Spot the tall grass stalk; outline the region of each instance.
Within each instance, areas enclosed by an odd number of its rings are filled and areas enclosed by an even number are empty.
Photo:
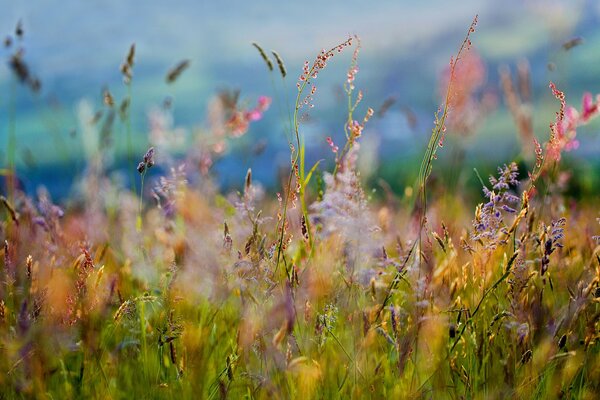
[[[404,264],[408,263],[408,259],[412,257],[418,257],[420,265],[422,262],[422,234],[426,223],[427,209],[427,198],[426,187],[427,181],[432,171],[433,163],[437,156],[437,151],[443,144],[443,138],[445,131],[445,121],[449,111],[451,103],[455,68],[465,50],[466,52],[471,45],[470,36],[474,31],[478,20],[477,14],[473,20],[461,45],[455,57],[450,60],[450,77],[449,82],[440,116],[440,109],[435,114],[435,122],[425,154],[421,164],[417,183],[419,191],[420,203],[416,202],[414,207],[418,210],[420,206],[419,229],[417,240],[414,240]],[[377,320],[388,304],[392,297],[394,291],[401,281],[406,272],[404,268],[400,268],[396,273],[394,278],[388,286],[384,300],[379,309],[377,315]],[[416,249],[418,254],[414,255]]]
[[[308,85],[311,84],[315,76],[324,65],[319,63],[321,55],[330,57],[341,48],[351,44],[352,38],[338,45],[333,47],[327,51],[323,51],[313,63],[303,76],[306,76],[298,84],[298,91],[294,105],[293,120],[293,134],[296,142],[294,147],[291,152],[291,168],[287,184],[286,194],[284,199],[279,241],[278,240],[276,265],[278,268],[281,258],[285,232],[285,227],[289,203],[293,194],[292,182],[297,170],[297,190],[299,195],[302,215],[306,225],[308,248],[313,248],[313,240],[305,195],[306,191],[305,148],[305,144],[300,135],[300,111],[304,101],[303,96]]]

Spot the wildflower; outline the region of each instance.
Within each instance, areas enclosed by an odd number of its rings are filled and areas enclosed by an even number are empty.
[[[554,96],[560,101],[560,108],[556,115],[556,121],[550,124],[551,135],[548,143],[547,150],[550,157],[556,161],[560,161],[562,152],[577,149],[579,146],[579,142],[576,138],[576,129],[581,126],[586,124],[593,118],[599,115],[600,111],[598,103],[600,102],[600,95],[597,96],[595,104],[590,93],[584,93],[582,100],[582,109],[580,113],[574,108],[566,105],[565,95],[551,82],[550,87]]]
[[[230,129],[233,136],[238,137],[244,135],[247,131],[251,122],[257,121],[261,119],[263,115],[268,109],[272,101],[270,97],[262,96],[258,100],[256,106],[250,110],[239,110],[235,104],[233,107],[232,113],[226,124],[226,126]]]
[[[142,161],[138,164],[137,169],[140,174],[143,174],[147,169],[151,168],[154,164],[154,147],[150,147],[143,157],[143,161]]]
[[[541,262],[541,275],[544,275],[548,268],[550,262],[549,257],[557,248],[563,248],[561,241],[564,236],[564,227],[566,223],[566,218],[561,218],[556,221],[553,221],[549,227],[542,225],[542,232],[540,241],[543,243],[543,256]]]
[[[311,103],[316,90],[313,84],[313,80],[317,79],[319,72],[323,70],[327,66],[327,62],[337,53],[341,53],[344,48],[352,45],[353,38],[351,36],[350,38],[331,49],[327,51],[324,49],[318,54],[314,62],[311,65],[307,59],[303,66],[303,70],[298,80],[297,85],[299,96],[307,86],[312,86],[310,94],[305,97],[303,101],[297,101],[296,106],[297,110],[305,106],[312,106]]]
[[[327,137],[326,140],[331,149],[331,151],[335,154],[337,154],[339,150],[339,147],[336,145],[334,143],[331,137]]]
[[[507,191],[512,187],[517,187],[519,183],[518,179],[518,167],[513,161],[509,166],[505,164],[503,168],[498,167],[498,177],[490,176],[489,181],[492,186],[492,190],[485,186],[482,188],[484,195],[488,201],[477,206],[474,223],[474,229],[473,240],[485,242],[487,248],[495,248],[498,244],[498,233],[507,231],[503,221],[503,212],[512,214],[516,213],[516,209],[508,204],[516,204],[520,201],[519,197]]]
[[[158,183],[153,189],[153,197],[156,199],[158,208],[162,210],[165,217],[171,218],[175,215],[177,200],[181,197],[188,182],[186,178],[185,165],[181,164],[178,168],[171,168],[171,173],[170,177],[160,176]]]

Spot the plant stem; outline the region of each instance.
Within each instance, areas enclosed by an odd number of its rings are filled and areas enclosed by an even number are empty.
[[[143,203],[144,187],[144,183],[146,172],[146,170],[144,170],[141,175],[141,184],[140,193],[139,206],[138,213],[136,221],[136,228],[138,232],[141,232],[143,224],[143,217],[142,219],[143,212]]]

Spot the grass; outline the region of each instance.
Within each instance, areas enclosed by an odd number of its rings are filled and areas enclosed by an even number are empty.
[[[0,325],[0,398],[449,398],[594,398],[599,389],[600,256],[598,210],[591,200],[566,196],[569,164],[561,157],[573,143],[575,130],[599,112],[592,103],[574,118],[561,92],[552,85],[558,111],[547,140],[528,157],[517,153],[519,164],[508,162],[487,180],[476,172],[484,189],[473,208],[471,191],[457,178],[458,189],[449,196],[445,171],[435,169],[455,93],[454,74],[469,48],[475,20],[450,67],[450,79],[414,187],[407,186],[401,196],[388,191],[386,199],[372,198],[357,168],[361,138],[374,110],[368,109],[362,121],[355,118],[362,95],[354,91],[358,62],[358,37],[320,53],[313,64],[307,63],[299,82],[294,111],[288,120],[291,144],[290,171],[283,179],[282,195],[263,192],[248,170],[241,193],[218,193],[210,169],[228,146],[266,112],[271,100],[263,96],[253,108],[235,92],[221,92],[210,105],[211,130],[201,134],[182,160],[170,160],[159,146],[150,148],[139,165],[141,191],[105,176],[100,147],[90,154],[90,166],[81,183],[80,204],[64,211],[41,189],[35,198],[19,190],[1,198]],[[345,85],[348,104],[344,146],[322,140],[331,151],[330,170],[323,161],[307,167],[300,114],[311,105],[315,76],[336,53],[352,45],[354,51]],[[261,46],[254,44],[272,72],[285,78],[283,62],[276,52],[277,69]],[[145,172],[155,164],[169,173],[152,183]],[[131,137],[128,112],[122,122],[129,133],[120,137],[126,147]],[[154,201],[144,200],[144,182],[152,187]],[[124,68],[124,76],[133,65],[132,49]]]

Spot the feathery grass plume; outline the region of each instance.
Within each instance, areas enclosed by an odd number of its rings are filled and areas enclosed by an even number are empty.
[[[257,49],[260,55],[266,64],[269,71],[273,71],[273,64],[271,60],[261,46],[254,42],[250,43]]]
[[[188,68],[190,64],[190,60],[182,60],[168,71],[165,80],[168,84],[174,83],[184,71]]]
[[[509,192],[509,188],[515,188],[519,185],[518,176],[518,166],[513,162],[507,166],[506,163],[503,168],[498,167],[498,178],[490,176],[489,181],[492,186],[491,191],[485,184],[482,189],[484,194],[488,201],[478,205],[473,223],[474,229],[472,236],[472,240],[482,243],[486,248],[495,249],[497,246],[505,243],[505,239],[503,234],[507,234],[509,230],[504,221],[504,214],[517,214],[516,208],[522,200],[519,197]]]
[[[287,71],[284,63],[283,60],[279,54],[274,50],[271,51],[275,59],[279,69],[282,78],[285,78],[287,74]]]
[[[125,62],[121,64],[120,70],[123,76],[125,84],[129,84],[133,76],[133,69],[135,58],[135,43],[132,43],[127,54]]]

